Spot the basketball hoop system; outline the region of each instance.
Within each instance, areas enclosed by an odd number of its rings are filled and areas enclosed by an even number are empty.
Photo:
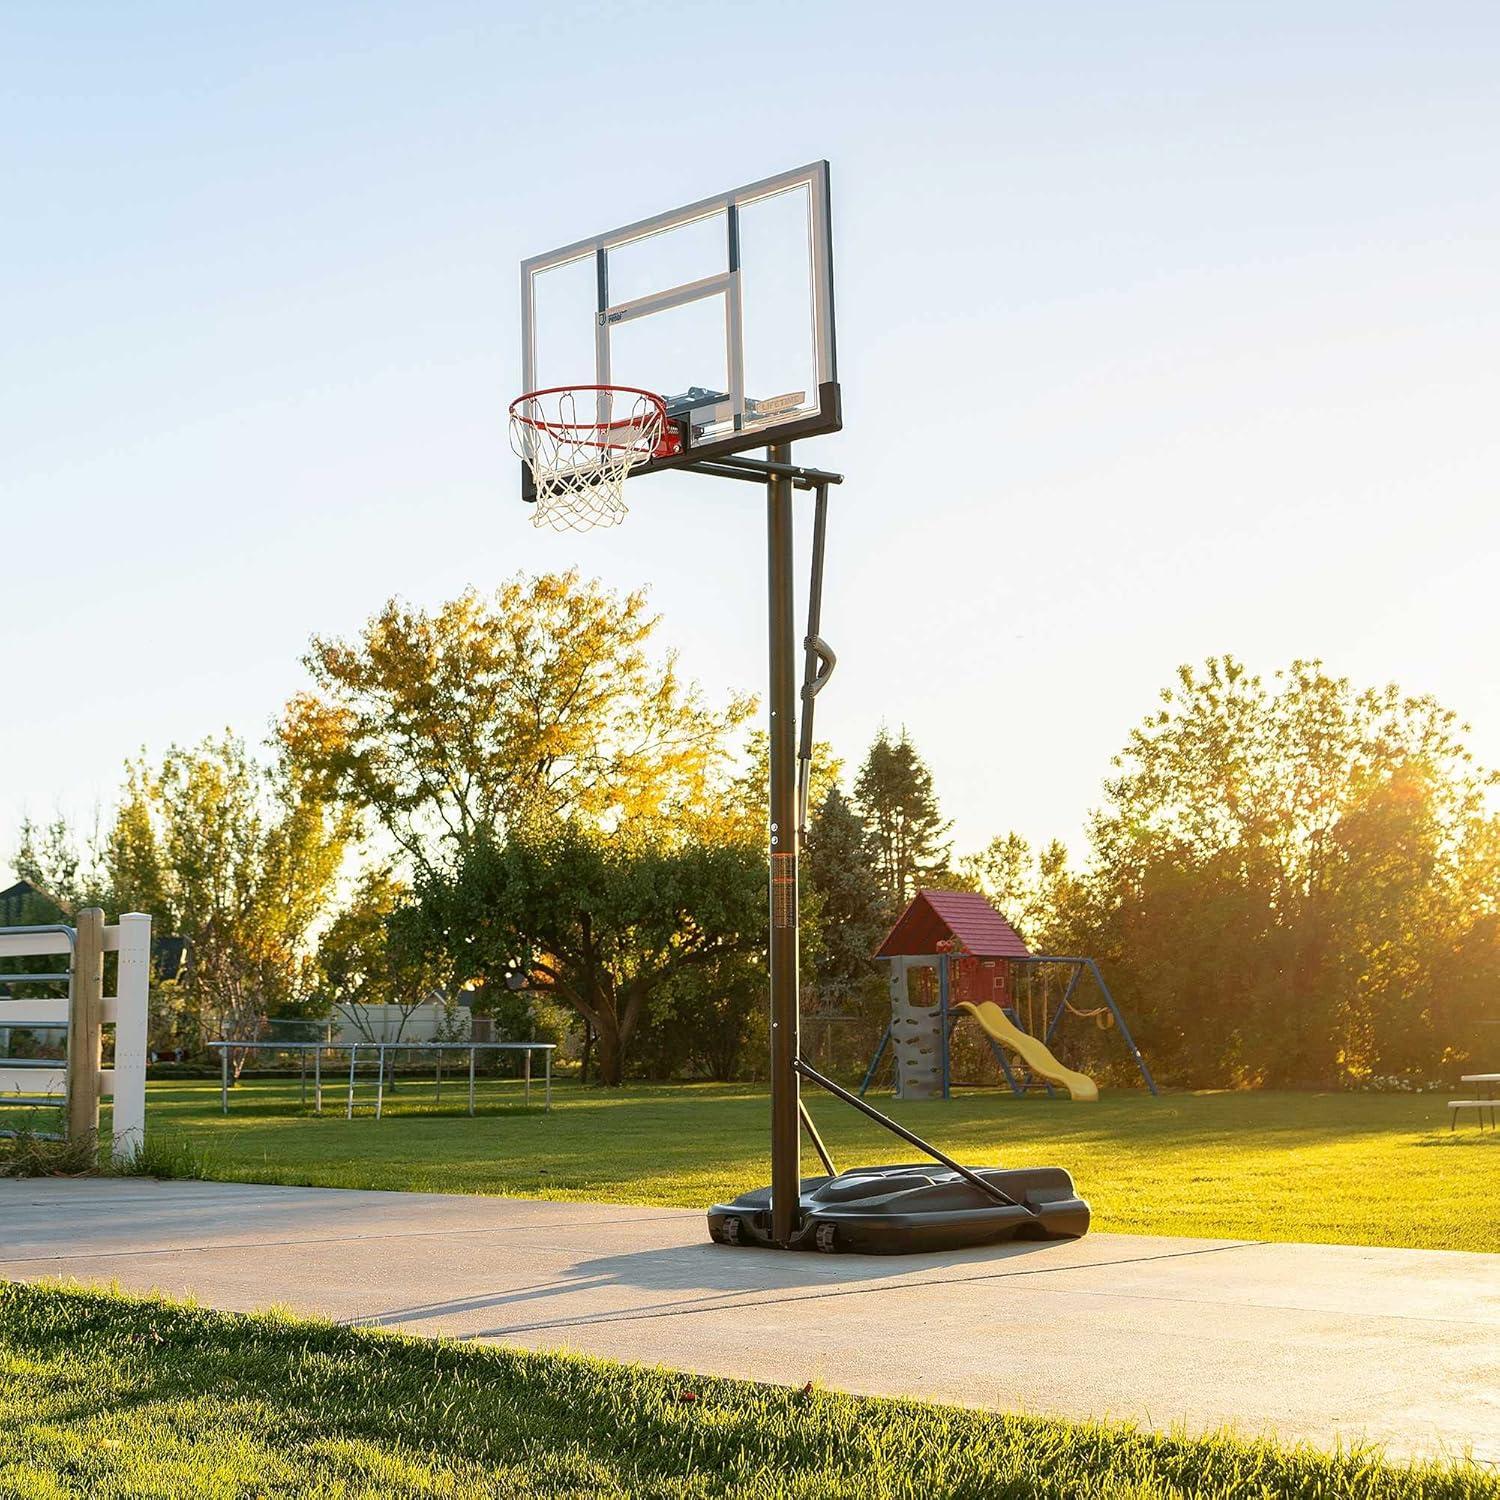
[[[623,499],[624,483],[633,469],[649,460],[678,453],[681,441],[662,398],[648,391],[622,386],[588,385],[550,388],[523,394],[510,405],[510,445],[530,469],[535,490],[534,526],[579,531],[618,524],[628,511]]]
[[[521,498],[534,503],[533,525],[565,532],[612,526],[624,519],[624,481],[661,470],[750,485],[764,494],[768,638],[767,816],[770,1183],[708,1208],[708,1233],[716,1244],[889,1254],[957,1248],[1007,1240],[1075,1237],[1088,1229],[1089,1209],[1062,1168],[968,1168],[815,1069],[801,1053],[799,1036],[800,950],[799,851],[805,838],[814,747],[813,704],[835,666],[835,655],[820,634],[828,492],[844,476],[793,462],[793,443],[842,429],[836,357],[829,164],[817,161],[528,258],[521,263],[521,380],[530,390],[509,405],[510,443],[522,461]],[[801,1097],[803,1083],[817,1087],[895,1135],[928,1161],[837,1169]],[[799,707],[793,501],[797,492],[814,495],[811,572]],[[826,1175],[805,1179],[800,1168],[804,1132]],[[596,382],[543,388],[541,369]],[[749,558],[736,540],[730,560],[738,572]],[[614,381],[648,381],[670,397]]]

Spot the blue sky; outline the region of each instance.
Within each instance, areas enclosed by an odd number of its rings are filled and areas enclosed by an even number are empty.
[[[832,161],[845,431],[799,452],[849,474],[834,511],[824,626],[841,659],[818,724],[853,761],[882,721],[911,728],[966,849],[1008,829],[1075,840],[1113,754],[1178,662],[1229,649],[1262,669],[1314,654],[1352,677],[1436,693],[1470,722],[1480,759],[1500,763],[1496,610],[1500,453],[1500,11],[1485,5],[842,5],[83,5],[0,5],[0,577],[4,577],[7,709],[0,717],[0,863],[22,814],[83,816],[113,795],[123,757],[232,726],[257,738],[302,679],[298,659],[311,632],[350,633],[392,593],[426,604],[517,571],[576,565],[622,589],[649,580],[669,640],[709,691],[760,686],[764,672],[761,510],[753,489],[675,475],[640,481],[619,531],[564,537],[532,530],[518,502],[502,414],[519,383],[516,262],[529,253],[824,155]]]

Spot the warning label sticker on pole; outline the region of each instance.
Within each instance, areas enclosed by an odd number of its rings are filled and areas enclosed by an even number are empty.
[[[774,928],[786,928],[796,926],[796,855],[791,853],[772,853],[771,858],[771,921]]]

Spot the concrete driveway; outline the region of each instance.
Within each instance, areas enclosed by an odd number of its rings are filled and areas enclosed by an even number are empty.
[[[699,1211],[477,1197],[121,1179],[0,1180],[0,1278],[63,1278],[195,1297],[211,1307],[242,1311],[274,1304],[353,1323],[539,1348],[563,1348],[694,1371],[799,1385],[810,1379],[840,1389],[1081,1418],[1123,1418],[1162,1428],[1263,1430],[1320,1444],[1372,1440],[1394,1455],[1448,1453],[1500,1464],[1500,1255],[1092,1234],[1080,1241],[897,1258],[777,1254],[709,1245]]]

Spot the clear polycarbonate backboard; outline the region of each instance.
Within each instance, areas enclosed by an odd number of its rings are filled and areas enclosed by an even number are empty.
[[[563,386],[624,386],[659,394],[682,434],[682,453],[640,465],[637,474],[839,429],[841,422],[835,351],[833,282],[828,163],[819,161],[524,260],[521,286],[523,378],[527,392]]]

